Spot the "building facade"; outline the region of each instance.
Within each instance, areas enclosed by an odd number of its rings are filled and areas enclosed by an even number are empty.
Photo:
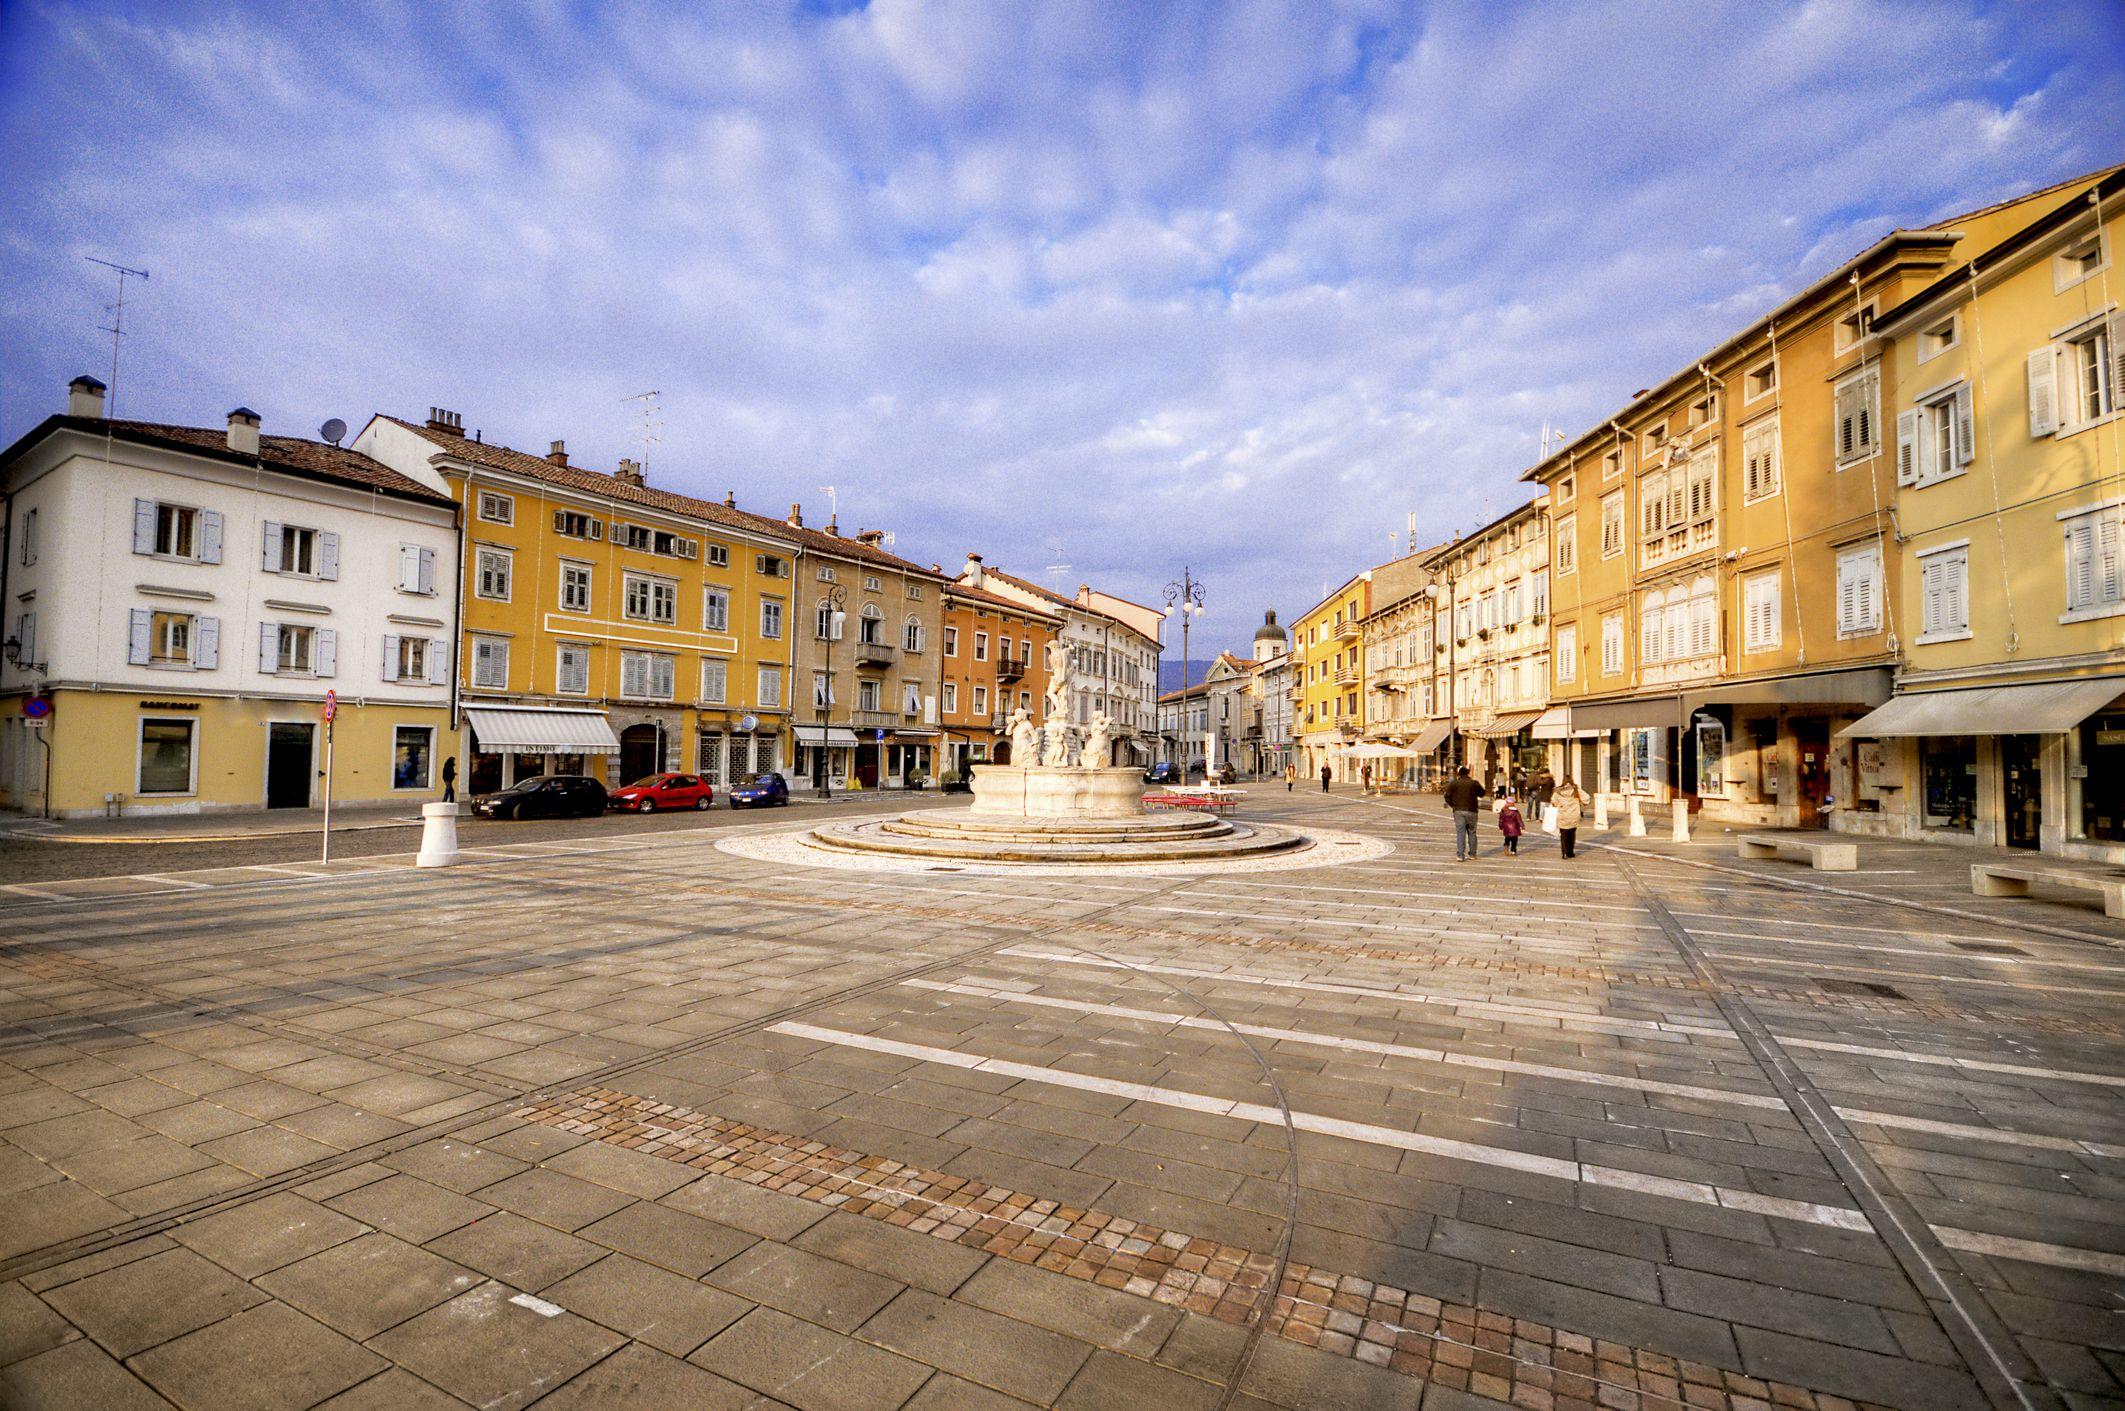
[[[459,678],[467,792],[492,790],[538,773],[587,773],[614,787],[660,771],[697,772],[719,788],[789,760],[793,539],[731,506],[655,489],[630,460],[609,474],[573,464],[560,440],[542,457],[465,435],[460,414],[433,408],[424,424],[377,415],[355,440],[358,450],[446,493],[462,507]]]
[[[1362,624],[1376,604],[1400,600],[1430,580],[1421,555],[1406,554],[1360,572],[1317,603],[1295,622],[1292,635],[1293,723],[1294,755],[1300,775],[1317,780],[1325,766],[1338,781],[1355,782],[1363,778],[1363,762],[1344,759],[1342,751],[1362,741],[1366,682]]]
[[[1409,751],[1407,758],[1386,758],[1375,763],[1374,778],[1419,785],[1435,783],[1445,762],[1444,744],[1452,729],[1441,692],[1444,664],[1434,665],[1435,652],[1443,652],[1433,625],[1436,606],[1428,574],[1426,583],[1370,612],[1359,624],[1367,664],[1362,727],[1363,743]]]
[[[1855,786],[1879,807],[1849,821],[1866,832],[2050,852],[2125,864],[2125,411],[2125,281],[2117,262],[2125,231],[2125,175],[2111,173],[2082,198],[2054,208],[1947,270],[1927,288],[1880,314],[1875,326],[1896,393],[1883,407],[1895,463],[1897,595],[1893,608],[1902,645],[1894,698],[1840,734],[1854,755]]]
[[[1037,722],[1047,683],[1047,649],[1062,631],[1062,618],[984,589],[950,581],[943,587],[940,706],[945,771],[963,773],[972,763],[1012,763],[1007,721],[1014,710],[1023,709]]]
[[[1154,747],[1159,649],[1158,612],[1082,586],[1073,599],[983,563],[981,555],[970,554],[957,581],[1061,618],[1060,638],[1069,650],[1072,674],[1069,710],[1071,724],[1087,726],[1095,713],[1105,713],[1115,726],[1114,752],[1117,763],[1149,764]]]
[[[1265,609],[1263,624],[1253,633],[1252,658],[1248,665],[1251,723],[1242,735],[1235,764],[1252,779],[1280,777],[1289,761],[1290,724],[1289,669],[1275,670],[1275,664],[1289,656],[1290,634],[1278,623],[1275,609]]]
[[[5,453],[6,533],[0,595],[8,610],[0,671],[0,797],[8,806],[58,817],[320,807],[328,786],[335,803],[428,802],[440,791],[441,762],[449,753],[457,552],[456,510],[448,497],[354,451],[319,442],[261,434],[259,417],[240,407],[217,429],[105,419],[103,384],[85,376],[72,383],[67,414],[48,418]]]
[[[1436,587],[1432,700],[1453,725],[1444,764],[1469,766],[1474,776],[1494,790],[1518,775],[1530,775],[1545,761],[1546,749],[1532,734],[1548,703],[1551,643],[1549,628],[1550,553],[1548,526],[1539,497],[1420,559]]]

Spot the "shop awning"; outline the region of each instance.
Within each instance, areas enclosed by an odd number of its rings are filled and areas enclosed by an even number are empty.
[[[1343,747],[1336,752],[1343,759],[1365,760],[1376,759],[1408,759],[1422,757],[1417,749],[1376,742],[1369,742],[1364,744]]]
[[[1792,675],[1756,681],[1717,685],[1682,693],[1687,714],[1701,706],[1715,704],[1880,706],[1891,698],[1892,678],[1888,667],[1872,667]]]
[[[1681,723],[1680,702],[1675,694],[1604,702],[1582,703],[1574,702],[1569,707],[1571,724],[1576,732],[1604,732],[1617,729],[1671,727]]]
[[[1532,737],[1539,740],[1555,740],[1571,738],[1568,707],[1558,706],[1544,711],[1535,721],[1531,728]]]
[[[2125,676],[2087,680],[1936,691],[1897,696],[1838,733],[1842,737],[1882,738],[1965,735],[2045,734],[2069,731],[2125,691]]]
[[[519,707],[466,707],[465,715],[473,730],[478,749],[488,752],[559,754],[617,754],[621,747],[603,712],[586,709]]]
[[[861,743],[853,731],[844,727],[799,726],[794,727],[798,744],[816,746],[852,747]]]
[[[1428,755],[1436,750],[1450,735],[1452,728],[1449,721],[1434,721],[1424,727],[1412,744],[1412,748],[1419,753]]]
[[[1461,727],[1463,734],[1475,738],[1492,739],[1507,738],[1532,725],[1543,713],[1530,711],[1524,712],[1500,714],[1488,723]]]

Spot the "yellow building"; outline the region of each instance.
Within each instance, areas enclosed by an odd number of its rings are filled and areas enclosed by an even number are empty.
[[[2125,283],[2117,255],[2125,230],[2125,173],[2115,173],[1991,244],[1970,245],[1963,261],[1877,320],[1899,392],[1883,411],[1895,443],[1900,574],[1897,615],[1904,644],[1894,699],[1845,732],[1858,752],[1861,775],[1885,800],[1877,820],[1880,832],[2125,862],[2125,377]]]
[[[1346,759],[1342,751],[1361,742],[1367,681],[1363,624],[1376,602],[1384,604],[1400,599],[1429,580],[1418,556],[1406,555],[1358,573],[1302,615],[1293,627],[1291,654],[1294,660],[1294,717],[1292,721],[1298,771],[1303,779],[1318,780],[1324,766],[1341,782],[1358,782],[1363,776],[1363,761]]]
[[[2080,198],[2085,178],[1923,228],[1893,232],[1612,414],[1526,474],[1549,488],[1553,544],[1552,697],[1565,708],[1552,726],[1569,737],[1568,769],[1595,789],[1683,803],[1729,821],[1864,830],[1897,801],[1895,787],[1860,770],[1859,756],[1837,731],[1887,699],[1901,647],[1912,632],[1900,609],[1894,462],[1887,411],[1902,395],[1898,369],[1874,323],[1880,312],[1928,286],[1957,256],[1989,246],[2034,217]]]
[[[422,424],[378,415],[354,444],[383,463],[442,488],[461,505],[460,680],[468,793],[494,789],[537,772],[589,773],[614,786],[664,770],[697,772],[718,786],[788,764],[794,628],[792,584],[797,545],[737,508],[652,488],[639,465],[625,460],[610,475],[571,464],[560,440],[542,457],[465,435],[460,415],[438,409]]]

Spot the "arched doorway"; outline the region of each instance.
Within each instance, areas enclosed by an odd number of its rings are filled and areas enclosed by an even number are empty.
[[[661,768],[661,730],[654,723],[640,723],[626,728],[620,732],[619,775],[618,784],[626,785],[659,772]]]

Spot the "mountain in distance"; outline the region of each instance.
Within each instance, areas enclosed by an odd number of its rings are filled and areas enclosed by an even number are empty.
[[[1176,659],[1161,658],[1159,691],[1161,695],[1180,689],[1183,684],[1183,661]],[[1186,663],[1187,668],[1186,679],[1189,684],[1199,684],[1205,677],[1215,658],[1203,660],[1191,660]]]

